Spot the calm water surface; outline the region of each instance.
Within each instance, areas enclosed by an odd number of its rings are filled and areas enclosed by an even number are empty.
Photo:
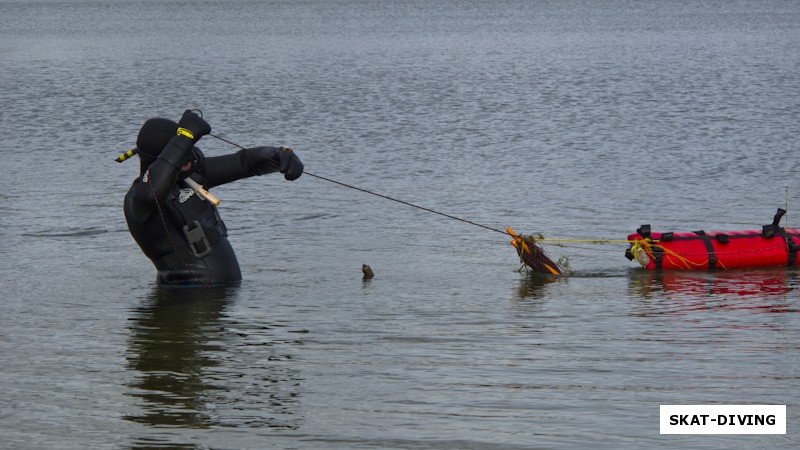
[[[152,116],[178,117],[188,107],[202,109],[214,132],[243,145],[292,145],[309,171],[502,230],[506,226],[555,238],[622,240],[644,222],[665,231],[759,228],[789,202],[789,226],[800,226],[797,139],[800,134],[800,7],[793,1],[408,1],[0,1],[0,241],[0,356],[0,447],[23,448],[795,448],[799,445],[800,315],[796,269],[657,275],[643,272],[623,258],[624,244],[549,246],[552,257],[568,257],[574,274],[554,281],[522,275],[506,236],[305,176],[291,183],[272,175],[215,189],[246,279],[239,287],[215,290],[159,289],[153,268],[128,235],[121,210],[123,194],[138,171],[136,163],[116,164],[112,159],[133,145],[140,123]],[[659,404],[788,404],[786,436],[659,436]],[[211,156],[237,150],[207,137],[200,145]],[[376,278],[362,282],[361,263],[372,265]]]

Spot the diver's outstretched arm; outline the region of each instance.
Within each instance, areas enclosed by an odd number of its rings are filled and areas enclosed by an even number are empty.
[[[282,147],[264,147],[245,148],[233,154],[205,158],[204,169],[202,174],[206,180],[205,187],[210,188],[244,178],[278,172],[284,173],[287,180],[295,180],[303,173],[303,164],[294,152],[290,149]]]

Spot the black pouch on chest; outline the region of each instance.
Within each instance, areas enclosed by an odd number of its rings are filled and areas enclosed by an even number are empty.
[[[194,257],[199,259],[211,253],[213,247],[218,241],[227,236],[227,230],[215,207],[207,201],[199,198],[193,190],[187,187],[173,193],[169,199],[169,209],[177,223],[182,227],[182,231],[191,252]]]

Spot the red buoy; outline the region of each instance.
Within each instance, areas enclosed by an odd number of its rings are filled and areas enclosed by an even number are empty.
[[[693,232],[652,232],[649,225],[644,225],[635,233],[627,236],[631,245],[625,255],[630,259],[635,259],[647,270],[663,270],[680,269],[687,270],[710,269],[724,269],[778,266],[793,266],[797,264],[797,254],[800,249],[800,230],[783,228],[778,225],[785,211],[780,208],[772,224],[763,226],[762,230],[722,231],[706,232],[701,230]]]

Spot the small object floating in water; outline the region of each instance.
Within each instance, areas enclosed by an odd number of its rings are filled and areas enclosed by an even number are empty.
[[[691,270],[705,270],[781,266],[794,266],[798,264],[797,258],[800,247],[800,230],[779,227],[780,218],[787,212],[779,208],[772,224],[764,225],[761,230],[727,231],[706,232],[702,230],[691,232],[652,232],[650,225],[642,225],[635,234],[628,235],[630,246],[626,252],[626,257],[631,261],[636,260],[646,270],[670,270],[674,269]]]
[[[536,242],[533,236],[527,235],[518,235],[510,228],[506,228],[506,232],[513,238],[510,243],[516,248],[517,252],[520,257],[521,263],[535,273],[539,273],[553,275],[561,275],[563,271],[559,264],[552,261],[541,247]]]
[[[374,277],[374,273],[370,266],[366,264],[362,264],[363,279],[366,280],[371,279]]]

